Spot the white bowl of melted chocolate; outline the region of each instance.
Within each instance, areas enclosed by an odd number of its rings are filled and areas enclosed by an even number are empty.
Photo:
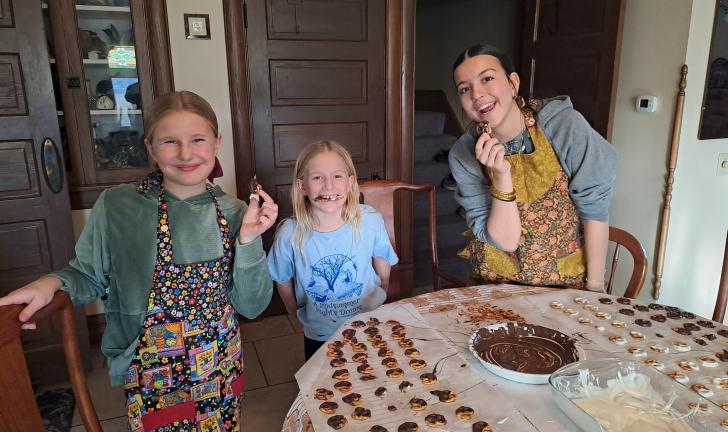
[[[573,339],[559,331],[542,326],[509,322],[493,325],[477,330],[471,337],[469,343],[470,350],[486,369],[495,374],[510,380],[530,384],[547,384],[550,374],[568,364],[578,361],[580,357],[579,352]]]

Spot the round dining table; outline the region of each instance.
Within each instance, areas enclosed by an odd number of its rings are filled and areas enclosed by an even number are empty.
[[[505,322],[530,323],[557,330],[571,337],[577,344],[580,360],[611,359],[654,366],[678,385],[691,392],[702,391],[695,406],[679,407],[682,412],[690,411],[707,430],[728,430],[728,350],[728,330],[725,326],[674,307],[586,291],[512,285],[484,285],[430,292],[388,304],[350,319],[296,374],[300,391],[283,421],[282,432],[369,431],[373,424],[388,424],[389,431],[398,430],[396,425],[408,421],[419,424],[420,430],[447,431],[471,431],[476,420],[488,423],[493,431],[578,431],[582,429],[562,410],[551,384],[526,384],[506,379],[487,370],[471,349],[471,337],[481,328]],[[403,323],[410,345],[422,352],[420,369],[413,369],[413,361],[403,354],[406,350],[393,350],[389,354],[399,361],[403,376],[391,378],[380,363],[382,352],[371,347],[362,355],[373,367],[371,381],[359,382],[355,371],[361,365],[353,360],[352,352],[335,353],[341,347],[342,329],[357,331],[353,325],[357,322],[378,325],[386,339],[395,344],[400,341],[390,339],[384,323]],[[333,414],[344,423],[331,426],[332,412],[324,413],[319,410],[322,400],[316,389],[331,388],[341,378],[330,375],[339,366],[351,371],[350,381],[354,391],[362,395],[363,406],[371,409],[371,417],[353,417],[354,404],[348,406],[343,394],[332,391],[334,405],[345,406]],[[455,406],[473,406],[476,416],[465,421],[455,414]],[[420,380],[425,372],[437,373],[440,387],[423,384]],[[427,423],[435,411],[443,413],[447,426]],[[451,390],[460,397],[455,403],[443,403],[442,392]],[[411,400],[425,400],[426,410],[412,411]],[[388,397],[375,397],[375,388],[388,390]],[[337,356],[345,357],[343,366],[330,361]],[[359,338],[366,338],[359,328]]]

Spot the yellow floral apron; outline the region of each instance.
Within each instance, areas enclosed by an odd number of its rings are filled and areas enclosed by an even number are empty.
[[[478,284],[493,283],[510,283],[545,286],[582,287],[585,279],[585,256],[583,250],[583,232],[579,217],[568,190],[569,179],[564,172],[554,151],[545,135],[538,125],[527,127],[535,148],[531,154],[514,154],[506,157],[512,166],[511,171],[522,228],[522,232],[517,250],[509,253],[502,251],[475,238],[458,255],[470,259],[473,264],[473,282]]]

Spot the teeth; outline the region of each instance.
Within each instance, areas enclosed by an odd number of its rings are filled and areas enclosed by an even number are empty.
[[[339,199],[343,198],[343,195],[335,194],[337,195],[322,195],[318,196],[313,200],[318,201],[335,201]]]

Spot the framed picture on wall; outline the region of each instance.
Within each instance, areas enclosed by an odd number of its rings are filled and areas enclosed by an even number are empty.
[[[184,14],[185,34],[187,39],[210,39],[209,16],[208,14]]]

